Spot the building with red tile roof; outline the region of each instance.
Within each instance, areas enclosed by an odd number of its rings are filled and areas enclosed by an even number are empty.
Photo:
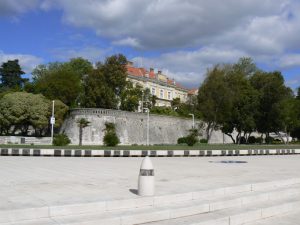
[[[186,102],[188,99],[188,94],[190,90],[184,87],[178,83],[173,79],[169,78],[160,71],[155,72],[153,68],[148,69],[135,67],[132,62],[128,62],[126,66],[127,72],[127,79],[135,85],[141,85],[144,89],[148,88],[150,90],[151,94],[156,96],[157,98],[156,102],[156,106],[171,106],[171,101],[176,98],[180,98],[181,102]]]

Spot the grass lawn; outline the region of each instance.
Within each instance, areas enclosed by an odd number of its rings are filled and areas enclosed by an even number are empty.
[[[300,149],[300,144],[278,145],[245,145],[223,144],[198,144],[194,146],[180,145],[163,145],[141,146],[118,146],[114,147],[98,146],[90,146],[86,145],[80,146],[76,145],[62,146],[40,145],[0,145],[0,148],[28,148],[51,149],[82,149],[105,150],[239,150],[246,149],[244,150],[251,149]]]

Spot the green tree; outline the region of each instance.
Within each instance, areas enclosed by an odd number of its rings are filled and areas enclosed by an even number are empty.
[[[231,92],[226,82],[226,76],[227,70],[223,67],[219,66],[215,66],[212,69],[207,71],[206,78],[202,84],[199,89],[198,100],[198,107],[204,121],[207,124],[206,129],[206,138],[209,142],[213,130],[217,129],[222,123],[229,114],[231,107],[232,103],[232,99]]]
[[[0,119],[1,129],[5,134],[9,134],[12,129],[12,134],[15,134],[16,131],[20,130],[23,135],[27,135],[28,130],[31,125],[35,130],[37,135],[39,135],[43,129],[47,128],[49,121],[50,114],[49,109],[49,101],[44,96],[40,95],[35,95],[30,93],[22,92],[16,92],[12,93],[9,93],[3,96],[3,97],[0,101]]]
[[[62,125],[67,114],[69,110],[69,107],[61,101],[57,99],[56,98],[54,107],[55,107],[54,113],[55,121],[54,128],[58,131],[59,129]],[[52,113],[52,103],[53,102],[49,101],[49,110],[48,108],[49,113]]]
[[[89,126],[90,122],[91,121],[89,121],[84,118],[81,118],[77,120],[77,122],[79,129],[79,146],[83,146],[82,145],[83,129],[88,126]]]
[[[230,96],[232,101],[231,108],[227,117],[223,119],[222,126],[222,130],[226,135],[230,136],[234,143],[239,143],[243,135],[246,141],[251,134],[255,129],[255,116],[257,112],[256,108],[258,107],[258,93],[251,85],[249,78],[257,70],[255,64],[253,64],[251,59],[247,58],[241,58],[238,63],[232,65],[227,74],[226,79],[226,84],[231,92]],[[235,129],[238,133],[236,140],[232,135],[232,133]]]
[[[89,108],[103,108],[116,109],[118,105],[118,99],[114,92],[113,91],[106,83],[103,72],[99,69],[95,69],[84,79],[83,88],[84,95],[83,98],[83,106]]]
[[[3,63],[0,68],[1,84],[2,87],[7,88],[22,88],[24,84],[28,79],[26,79],[22,78],[22,75],[25,74],[20,67],[18,59],[14,60],[8,60],[8,61]]]
[[[78,75],[82,78],[86,75],[90,73],[93,69],[93,67],[92,63],[88,61],[88,60],[81,57],[77,57],[79,58],[74,58],[70,59],[70,61],[66,63],[74,72],[78,73]]]
[[[112,89],[116,96],[120,96],[120,95],[125,88],[126,86],[126,82],[127,72],[125,66],[127,64],[127,60],[125,56],[121,54],[117,54],[119,55],[114,55],[106,58],[105,62],[98,68],[101,70],[104,75],[105,81],[106,81],[106,85]]]
[[[71,70],[66,67],[62,67],[57,69],[51,70],[40,76],[34,82],[35,89],[35,93],[40,93],[50,99],[59,99],[65,104],[69,106],[75,106],[78,95],[81,91],[81,85],[80,78],[77,73]]]
[[[121,99],[121,95],[126,87],[126,78],[127,74],[125,66],[127,62],[125,56],[121,55],[114,55],[107,58],[103,64],[100,62],[97,63],[97,68],[95,69],[86,76],[83,81],[84,91],[83,102],[83,106],[86,107],[111,108],[114,109],[118,108]]]
[[[283,116],[282,103],[285,100],[290,97],[290,89],[286,87],[284,83],[284,79],[281,73],[277,71],[273,72],[261,72],[261,71],[254,74],[250,79],[251,85],[258,91],[259,95],[259,99],[258,112],[256,115],[255,120],[257,131],[266,135],[266,138],[268,138],[270,132],[274,132],[278,133],[284,129],[282,121]]]
[[[121,103],[120,108],[121,110],[130,111],[137,111],[138,108],[142,97],[143,93],[142,87],[139,85],[133,86],[132,82],[127,82],[126,88],[125,88],[121,94]]]

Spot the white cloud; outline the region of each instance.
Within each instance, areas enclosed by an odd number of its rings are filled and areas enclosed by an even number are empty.
[[[279,64],[281,68],[293,67],[298,66],[299,68],[300,64],[300,54],[286,54],[282,56],[279,60]]]
[[[31,72],[35,67],[43,62],[44,61],[40,58],[32,55],[24,54],[5,54],[5,53],[0,51],[0,62],[1,64],[9,60],[13,60],[18,59],[19,61],[19,63],[22,69],[25,73],[31,73]]]
[[[128,46],[136,48],[141,48],[141,46],[138,40],[134,38],[128,37],[123,39],[117,40],[112,42],[113,45]]]
[[[57,0],[55,6],[63,8],[64,16],[64,21],[75,26],[88,27],[95,30],[99,35],[111,38],[118,42],[121,36],[123,41],[120,43],[136,47],[142,47],[150,49],[161,48],[184,47],[188,46],[203,45],[212,40],[212,38],[221,43],[220,37],[225,34],[232,38],[237,37],[238,41],[245,45],[250,38],[255,42],[262,43],[267,48],[274,47],[276,40],[268,39],[270,36],[275,38],[282,30],[278,30],[278,19],[282,20],[285,15],[291,15],[286,12],[293,10],[297,13],[293,0],[277,0],[275,5],[272,0],[226,0],[223,5],[219,0],[190,0],[186,1],[176,0],[94,0],[83,1],[79,0]],[[240,28],[250,37],[243,42],[245,36],[240,34]],[[263,34],[267,33],[270,35],[265,38],[259,33]],[[53,6],[55,1],[51,1]],[[232,42],[237,40],[231,39]]]
[[[85,46],[87,47],[78,48],[80,47],[66,48],[57,48],[52,50],[51,52],[54,56],[56,59],[63,60],[68,60],[72,58],[81,57],[82,57],[89,60],[94,62],[97,61],[101,60],[112,50],[109,48],[105,49],[93,46]]]
[[[189,87],[197,87],[204,78],[207,69],[212,66],[221,62],[224,63],[232,63],[237,61],[241,57],[248,56],[244,52],[228,48],[221,49],[213,47],[205,47],[197,50],[191,51],[178,51],[171,53],[166,53],[154,58],[136,57],[131,60],[138,66],[143,66],[147,68],[153,67],[161,70],[167,75],[172,78],[175,78],[179,82]]]
[[[23,13],[36,7],[37,7],[40,0],[1,0],[0,3],[0,16],[10,16],[14,17],[19,14],[22,13]]]

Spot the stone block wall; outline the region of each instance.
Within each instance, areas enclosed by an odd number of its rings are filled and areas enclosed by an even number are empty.
[[[116,131],[122,145],[131,145],[133,144],[146,145],[147,135],[147,113],[135,113],[116,110],[100,109],[73,109],[70,113],[69,117],[66,119],[62,127],[61,131],[68,135],[72,144],[78,144],[79,140],[79,129],[76,121],[80,118],[84,118],[91,122],[89,127],[84,128],[83,135],[83,144],[88,145],[102,145],[105,127],[106,122],[116,123]],[[149,142],[151,145],[156,144],[173,144],[177,143],[177,138],[188,135],[188,130],[192,128],[192,118],[188,119],[168,116],[152,115],[150,113],[149,128]],[[215,132],[212,139],[214,143],[223,143],[223,136],[221,132]],[[195,121],[196,128],[202,121]],[[225,138],[225,142],[231,141],[226,137]]]

